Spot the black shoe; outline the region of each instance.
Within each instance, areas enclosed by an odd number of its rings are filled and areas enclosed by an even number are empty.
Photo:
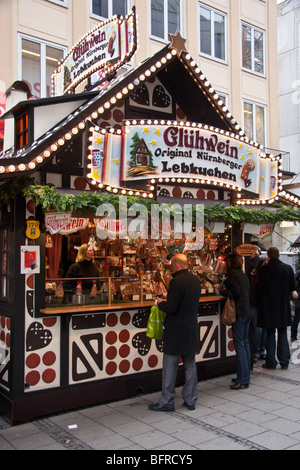
[[[262,368],[263,368],[271,370],[275,370],[276,369],[276,365],[275,367],[269,366],[265,363],[263,365],[262,363]]]
[[[235,384],[231,385],[230,384],[230,389],[236,390],[241,389],[247,389],[249,386],[249,384],[241,384],[237,382]]]
[[[189,410],[195,410],[195,405],[189,405],[185,402],[182,404]]]
[[[232,378],[231,382],[232,381],[234,383],[238,382],[237,381],[237,378]]]
[[[170,405],[159,405],[159,403],[155,403],[157,404],[150,404],[148,408],[152,411],[162,411],[169,412],[174,411],[174,406]]]
[[[288,365],[286,366],[281,366],[281,369],[286,370],[287,370],[289,366]]]

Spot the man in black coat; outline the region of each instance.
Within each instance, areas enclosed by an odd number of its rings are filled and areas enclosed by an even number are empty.
[[[275,369],[278,363],[275,356],[276,350],[276,341],[275,334],[277,329],[278,336],[277,341],[277,358],[282,368],[287,369],[289,364],[290,352],[287,334],[287,326],[291,326],[291,313],[290,300],[296,296],[294,292],[296,288],[293,269],[288,265],[279,260],[279,250],[275,247],[270,247],[267,251],[267,255],[269,259],[268,263],[261,268],[260,274],[256,288],[256,292],[258,303],[258,326],[267,329],[266,348],[266,363],[262,366],[269,369]]]
[[[171,261],[173,277],[170,283],[166,301],[158,301],[159,308],[166,313],[166,317],[164,325],[163,346],[162,394],[158,403],[149,405],[149,409],[153,411],[174,411],[174,399],[178,365],[180,358],[182,358],[185,371],[185,383],[183,387],[182,394],[185,406],[191,410],[195,409],[195,403],[197,399],[198,389],[198,383],[195,357],[200,351],[199,329],[197,319],[199,300],[201,293],[201,283],[195,276],[188,271],[188,262],[187,257],[183,254],[176,254]]]

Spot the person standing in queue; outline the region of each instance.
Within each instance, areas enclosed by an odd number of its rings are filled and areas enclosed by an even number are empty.
[[[279,259],[280,255],[279,250],[275,247],[268,247],[267,254],[269,260],[267,264],[261,268],[259,279],[256,288],[256,297],[258,301],[258,326],[265,328],[267,332],[266,339],[266,362],[263,367],[269,369],[275,369],[279,361],[281,369],[288,369],[290,357],[290,352],[287,334],[287,327],[291,325],[291,307],[290,303],[291,299],[297,300],[298,296],[292,267],[284,263]],[[277,331],[277,349],[276,346],[276,329]]]
[[[174,411],[174,406],[175,388],[179,361],[182,357],[185,373],[185,383],[182,390],[182,394],[185,406],[190,410],[194,410],[198,394],[198,382],[195,355],[200,353],[200,346],[199,329],[197,319],[199,300],[201,293],[201,282],[188,269],[188,260],[185,254],[176,254],[171,260],[172,273],[173,273],[170,283],[166,300],[159,300],[158,303],[159,308],[166,313],[163,338],[163,358],[162,381],[162,390],[160,399],[158,403],[149,405],[149,409],[153,411]]]
[[[250,379],[251,359],[249,341],[248,337],[249,331],[249,327],[252,316],[252,310],[250,301],[251,295],[249,279],[243,271],[239,254],[232,253],[227,255],[225,260],[227,276],[223,284],[227,290],[223,292],[224,296],[228,291],[231,291],[235,304],[236,310],[236,321],[232,325],[233,342],[235,348],[236,356],[237,378],[233,380],[234,384],[229,387],[232,389],[244,389],[249,387]]]

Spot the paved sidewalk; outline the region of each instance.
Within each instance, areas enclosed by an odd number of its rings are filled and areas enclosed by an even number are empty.
[[[199,396],[195,411],[189,411],[182,406],[181,387],[176,389],[175,412],[155,412],[148,410],[148,404],[158,402],[160,392],[137,396],[133,398],[41,418],[21,425],[11,426],[0,416],[0,450],[107,450],[111,451],[124,450],[130,451],[141,450],[163,451],[228,450],[283,450],[300,450],[300,367],[297,363],[297,355],[300,350],[292,349],[293,357],[288,370],[283,370],[279,367],[275,370],[265,370],[258,362],[251,374],[251,384],[248,390],[229,390],[232,374],[199,382]]]

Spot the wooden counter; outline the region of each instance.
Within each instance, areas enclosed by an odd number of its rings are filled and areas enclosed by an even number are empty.
[[[57,307],[41,309],[40,312],[45,315],[51,315],[70,314],[96,312],[109,311],[135,309],[143,308],[148,307],[153,307],[155,300],[150,301],[121,303],[108,305],[108,304],[77,305],[62,307]],[[199,300],[200,303],[209,302],[213,302],[223,300],[223,296],[202,296]]]

